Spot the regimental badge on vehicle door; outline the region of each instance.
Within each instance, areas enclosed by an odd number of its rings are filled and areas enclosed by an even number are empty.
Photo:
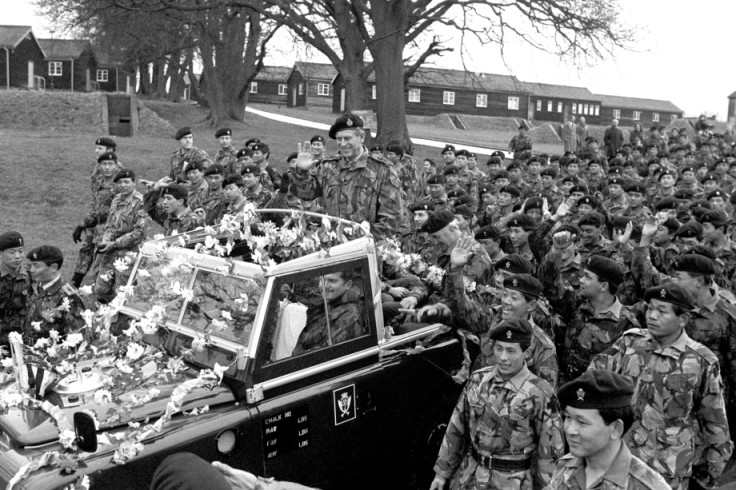
[[[354,384],[333,391],[333,407],[336,426],[355,419],[356,415],[355,386]]]

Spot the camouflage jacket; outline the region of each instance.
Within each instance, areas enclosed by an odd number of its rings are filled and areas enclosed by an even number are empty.
[[[103,241],[111,241],[115,242],[115,248],[119,250],[123,249],[132,250],[136,247],[141,244],[145,237],[146,217],[146,212],[144,208],[144,198],[139,192],[134,191],[127,196],[116,195],[111,202],[110,209],[105,225],[103,236]]]
[[[592,255],[599,255],[610,259],[614,252],[613,248],[614,244],[609,240],[601,236],[597,242],[593,244],[581,244],[578,248],[578,252],[582,261],[584,261]]]
[[[509,148],[513,153],[513,158],[517,160],[523,152],[532,150],[532,143],[531,139],[527,136],[515,135],[509,143]]]
[[[428,265],[436,264],[439,254],[437,243],[425,232],[415,230],[410,233],[405,234],[402,238],[401,243],[401,249],[403,253],[410,254],[414,253],[419,254]]]
[[[18,332],[22,332],[27,313],[27,309],[28,297],[31,292],[31,283],[29,275],[24,266],[17,271],[12,271],[0,261],[0,345],[6,344],[8,333],[12,331]]]
[[[466,169],[458,173],[458,181],[460,188],[466,191],[476,204],[479,202],[478,187],[478,181],[475,175],[471,171]]]
[[[244,189],[243,193],[245,197],[248,202],[253,202],[257,208],[264,208],[268,202],[272,199],[274,194],[262,185],[258,185],[260,186],[255,190]]]
[[[177,235],[193,230],[199,226],[199,219],[187,205],[176,217],[171,215],[158,206],[158,200],[161,194],[161,191],[151,191],[145,195],[144,207],[149,216],[156,222],[163,227],[163,232],[165,236],[171,236],[175,231]]]
[[[368,328],[364,321],[358,301],[360,301],[356,294],[349,291],[338,300],[328,303],[326,312],[324,304],[309,307],[307,311],[307,323],[300,334],[292,355],[296,355],[308,351],[338,344],[357,337],[367,332]]]
[[[410,155],[404,155],[397,169],[398,174],[401,185],[402,197],[405,203],[412,203],[416,200],[419,193],[418,185],[419,181],[414,160]]]
[[[218,216],[219,210],[223,208],[223,191],[221,188],[214,191],[209,189],[200,202],[198,207],[204,210],[206,214],[206,216],[204,224],[208,225],[212,225],[222,217]]]
[[[189,188],[188,192],[187,203],[189,205],[190,209],[195,210],[203,207],[203,204],[206,199],[209,192],[209,187],[207,182],[204,178],[198,185],[189,184]]]
[[[536,454],[537,474],[544,484],[548,483],[554,469],[554,462],[564,454],[564,443],[559,406],[554,391],[547,382],[533,375],[525,365],[521,371],[505,382],[493,366],[474,372],[458,401],[449,422],[434,468],[436,474],[449,479],[457,472],[458,486],[452,488],[467,489],[485,488],[503,490],[529,490],[539,487],[534,485],[531,470],[507,471],[480,466],[472,454],[472,448],[481,455],[504,459],[523,460]]]
[[[631,219],[634,224],[643,225],[644,221],[648,218],[652,216],[652,213],[648,207],[644,206],[641,207],[636,210],[632,210],[628,205],[627,207],[618,213],[613,214],[613,216],[621,216],[626,217]]]
[[[84,303],[73,286],[63,282],[60,276],[54,281],[45,287],[35,284],[28,302],[28,314],[24,329],[24,340],[32,346],[38,338],[47,337],[52,329],[57,330],[61,336],[79,331],[84,327],[85,323],[81,315],[85,308]]]
[[[622,195],[619,199],[609,198],[603,201],[602,207],[605,211],[609,218],[621,214],[628,206],[628,202],[625,196],[626,195]]]
[[[92,197],[89,203],[87,213],[82,222],[83,226],[88,229],[93,228],[93,239],[94,243],[100,243],[103,235],[111,204],[115,195],[115,184],[112,182],[106,182],[101,176],[93,181],[93,185]]]
[[[367,220],[370,224],[372,232],[378,240],[398,235],[406,225],[403,221],[405,204],[401,195],[401,183],[396,171],[385,159],[378,160],[369,155],[368,150],[364,147],[361,154],[356,160],[350,161],[340,157],[331,165],[322,164],[319,180],[309,173],[293,172],[293,183],[302,189],[299,195],[308,194],[304,191],[321,189],[324,207],[326,214],[360,223]],[[317,196],[315,192],[308,200]]]
[[[638,458],[632,455],[626,444],[622,443],[616,457],[602,477],[592,486],[587,485],[585,474],[585,460],[569,454],[562,457],[557,463],[557,467],[546,490],[671,490],[671,488],[663,478]]]
[[[730,437],[723,396],[723,388],[718,361],[711,351],[683,332],[673,344],[662,347],[644,328],[627,331],[608,351],[595,357],[590,367],[607,370],[632,377],[636,383],[633,403],[636,420],[625,436],[625,440],[634,455],[640,458],[667,480],[686,478],[692,476],[712,487],[723,471],[734,447]]]
[[[225,148],[220,148],[217,152],[214,158],[214,163],[219,164],[225,169],[229,172],[232,168],[232,164],[237,161],[237,152],[232,146]]]
[[[201,162],[204,168],[206,168],[212,163],[206,151],[193,147],[190,150],[178,149],[171,154],[170,159],[170,172],[169,177],[173,180],[182,182],[187,180],[185,175],[182,173],[186,164],[192,162]]]

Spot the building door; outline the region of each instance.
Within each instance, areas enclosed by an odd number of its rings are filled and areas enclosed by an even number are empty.
[[[29,60],[28,63],[28,88],[33,89],[34,87],[34,78],[35,74],[34,67],[34,62]]]
[[[346,89],[343,87],[340,92],[340,113],[344,113],[345,112],[346,100]]]
[[[86,71],[86,90],[89,91],[91,90],[91,82],[90,71],[88,68]]]
[[[292,90],[292,107],[296,107],[297,105],[297,89],[295,86]]]

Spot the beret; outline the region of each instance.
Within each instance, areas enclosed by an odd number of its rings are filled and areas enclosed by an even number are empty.
[[[109,151],[102,154],[97,158],[97,162],[99,163],[103,161],[113,160],[113,161],[117,162],[118,158],[116,154],[111,151]]]
[[[669,153],[665,151],[659,151],[656,156],[658,158],[669,158]]]
[[[605,222],[604,217],[600,214],[596,212],[590,212],[582,215],[578,221],[577,224],[578,227],[587,226],[601,227]],[[582,199],[578,202],[581,203]]]
[[[504,320],[490,331],[490,339],[492,340],[504,342],[526,344],[530,344],[532,336],[532,328],[528,321],[521,319],[512,319],[508,320]]]
[[[9,231],[11,232],[6,232],[0,235],[0,251],[4,251],[8,249],[13,248],[21,247],[24,245],[22,237],[20,233],[13,231]]]
[[[611,175],[618,176],[622,174],[623,172],[621,166],[613,166],[611,167],[610,167],[608,172],[610,176]]]
[[[608,178],[608,184],[611,185],[618,185],[622,187],[623,188],[626,184],[626,180],[620,177],[616,176]]]
[[[673,179],[677,180],[677,175],[674,171],[666,170],[662,172],[661,172],[658,177],[658,181],[660,181],[662,177],[666,176],[670,176],[674,178]]]
[[[128,169],[120,169],[115,175],[113,179],[113,182],[118,182],[120,179],[129,178],[134,181],[136,177],[134,172],[132,170]]]
[[[507,172],[509,172],[512,170],[521,170],[521,164],[517,160],[513,160],[506,168]]]
[[[689,254],[696,254],[701,255],[714,261],[718,259],[715,251],[711,248],[707,246],[703,245],[693,245],[687,252],[683,252],[682,255]]]
[[[391,144],[386,147],[386,151],[389,152],[393,153],[397,155],[404,155],[405,151],[404,147],[400,145],[396,144]]]
[[[543,290],[541,282],[530,274],[514,274],[504,279],[503,284],[505,288],[515,290],[532,297],[539,297]]]
[[[430,202],[425,201],[423,202],[418,202],[414,204],[410,207],[410,211],[412,212],[423,211],[433,212],[434,211],[434,207],[432,203]]]
[[[325,140],[323,136],[319,135],[315,135],[310,139],[310,143],[321,142],[321,143],[325,143]]]
[[[588,194],[588,187],[583,184],[575,184],[569,189],[569,193],[571,194],[576,192],[584,194]]]
[[[661,225],[668,229],[669,233],[674,233],[678,230],[681,225],[679,221],[674,217],[673,216],[669,216]]]
[[[34,262],[52,262],[63,261],[63,255],[61,251],[58,247],[47,245],[43,245],[33,249],[27,254],[26,258]]]
[[[543,199],[540,197],[534,196],[536,197],[531,197],[527,199],[524,206],[525,210],[534,209],[542,209],[543,205]]]
[[[618,409],[631,407],[634,390],[634,382],[630,377],[606,370],[593,369],[587,371],[577,378],[563,385],[558,392],[558,399],[561,407],[571,407],[581,409]]]
[[[554,179],[558,178],[557,177],[557,170],[551,167],[546,167],[548,168],[543,168],[541,172],[539,172],[539,175],[548,175]]]
[[[334,124],[330,127],[329,132],[329,137],[332,139],[336,139],[336,134],[341,131],[349,129],[363,128],[364,124],[363,120],[358,116],[354,114],[343,114],[335,120]]]
[[[250,174],[260,176],[261,169],[260,169],[259,165],[255,164],[250,164],[244,166],[241,171],[241,175]]]
[[[729,169],[734,167],[735,165],[736,167],[736,160],[732,161],[731,161],[729,165]]]
[[[509,177],[508,172],[505,170],[500,170],[493,176],[493,180],[506,179],[510,178]]]
[[[638,182],[630,182],[625,188],[625,192],[629,193],[632,192],[640,193],[646,195],[646,188],[642,183]]]
[[[528,259],[516,254],[508,254],[494,263],[494,269],[501,271],[505,271],[514,274],[531,274],[533,270],[533,265]]]
[[[694,300],[691,294],[675,283],[670,281],[659,286],[650,288],[645,291],[644,296],[645,301],[649,302],[653,299],[677,305],[689,310],[693,308],[694,304]]]
[[[455,220],[454,214],[448,210],[440,210],[432,213],[422,227],[422,231],[432,234],[441,230]]]
[[[445,184],[445,180],[443,175],[433,175],[427,179],[427,184]]]
[[[442,149],[441,153],[444,154],[445,152],[452,151],[454,154],[456,150],[454,146],[449,144],[448,144]]]
[[[479,196],[481,196],[484,194],[493,194],[495,193],[495,189],[492,185],[488,184],[479,187]],[[736,193],[733,194],[736,195]]]
[[[678,199],[687,200],[691,199],[694,197],[694,193],[692,190],[688,189],[679,189],[674,193],[674,197]]]
[[[229,128],[221,128],[216,131],[215,135],[216,139],[222,136],[232,136],[232,130]]]
[[[470,207],[466,205],[462,205],[454,207],[453,211],[455,215],[459,215],[464,217],[467,220],[472,220],[472,219],[475,215]]]
[[[583,262],[582,266],[599,277],[601,281],[606,282],[616,287],[617,287],[623,282],[625,274],[624,270],[613,260],[599,255],[592,255]]]
[[[674,237],[687,238],[693,238],[702,239],[703,232],[703,228],[701,224],[696,221],[692,220],[680,226],[675,233]]]
[[[715,274],[715,265],[713,260],[698,254],[691,253],[689,254],[682,254],[676,257],[673,261],[672,266],[674,270],[699,275],[711,275]]]
[[[578,199],[577,204],[579,206],[585,204],[595,208],[598,207],[599,204],[596,199],[590,196],[583,196],[582,198]]]
[[[177,199],[186,199],[188,196],[188,190],[185,185],[177,184],[172,183],[163,189],[162,195],[170,195]]]
[[[251,149],[249,148],[244,148],[239,150],[236,154],[236,158],[241,159],[239,158],[248,157],[252,157],[253,153]]]
[[[102,138],[98,138],[95,142],[95,145],[104,146],[109,147],[116,148],[117,144],[116,141],[109,137],[100,137]]]
[[[569,166],[571,164],[579,164],[579,162],[574,156],[572,157],[568,157],[565,161],[564,159],[560,161],[561,165],[567,167],[565,166]]]
[[[204,169],[202,162],[198,161],[190,161],[192,162],[187,162],[185,163],[183,168],[185,173],[195,170],[203,171]]]
[[[450,198],[456,198],[467,195],[467,192],[463,189],[459,188],[451,191],[447,193],[447,197]]]
[[[728,224],[728,217],[724,211],[720,209],[712,209],[707,211],[701,215],[698,221],[702,224],[709,223],[713,224],[713,226],[718,227]]]
[[[540,158],[544,158],[548,157],[544,154],[543,154],[536,156],[532,156],[532,157],[528,159],[527,164],[528,165],[535,162],[540,163]]]
[[[695,209],[699,208],[710,209],[712,208],[710,202],[704,199],[699,199],[691,202],[689,209]]]
[[[502,160],[505,159],[505,153],[502,151],[497,151],[499,150],[492,152],[490,156],[493,157],[498,157],[502,159]]]
[[[265,143],[261,142],[256,142],[258,143],[254,143],[251,147],[252,152],[260,151],[262,153],[268,153],[270,150],[269,146]]]
[[[705,182],[711,180],[717,182],[719,181],[719,179],[717,175],[713,173],[708,173],[707,175],[703,177],[702,182]]]
[[[519,130],[527,130],[529,129],[527,125],[523,120],[519,125]]]
[[[487,163],[487,165],[501,165],[502,163],[502,159],[499,157],[493,156],[495,157],[490,157]]]
[[[715,197],[728,198],[727,194],[719,189],[717,189],[710,192],[706,195],[706,199],[709,200]]]
[[[503,186],[500,190],[499,193],[506,193],[518,198],[519,197],[521,196],[521,190],[518,188],[512,185],[505,185],[507,186]]]
[[[464,156],[467,158],[468,158],[472,155],[471,154],[468,150],[464,149],[459,149],[461,150],[456,151],[455,155],[458,156]]]
[[[262,141],[258,138],[250,138],[250,139],[246,141],[244,145],[245,147],[249,147],[252,144],[257,143],[261,143]]]
[[[178,129],[175,134],[174,139],[179,140],[184,137],[192,134],[191,128],[189,127],[183,127],[179,129]]]
[[[532,217],[525,214],[516,214],[511,217],[507,223],[507,227],[518,227],[523,229],[528,230],[536,228],[537,224]]]
[[[676,210],[679,205],[679,200],[675,197],[666,197],[659,200],[655,205],[655,210],[659,211],[664,210]]]
[[[457,197],[455,201],[455,206],[466,205],[473,205],[475,202],[473,198],[469,195],[467,193]]]
[[[223,181],[223,187],[226,187],[231,184],[234,184],[239,187],[244,187],[245,184],[241,175],[234,174],[227,176]]]
[[[497,226],[491,225],[486,225],[475,232],[474,237],[476,240],[480,240],[491,239],[497,240],[501,237],[501,233]]]
[[[287,156],[286,161],[287,162],[291,161],[293,159],[298,158],[298,152],[293,152]]]
[[[456,167],[452,165],[451,166],[447,166],[444,170],[443,174],[446,175],[457,175],[459,171],[460,170]]]
[[[204,175],[206,176],[213,175],[224,175],[225,171],[221,164],[212,164],[204,171]]]
[[[601,166],[601,162],[597,159],[592,159],[588,164],[589,168],[592,165],[596,165]]]
[[[625,229],[629,222],[631,222],[631,218],[624,216],[620,216],[620,215],[612,218],[611,223],[612,228],[619,230],[621,230]]]

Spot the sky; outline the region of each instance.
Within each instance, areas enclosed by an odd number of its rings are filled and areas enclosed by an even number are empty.
[[[728,95],[736,91],[736,68],[732,58],[736,45],[734,22],[736,18],[736,0],[702,0],[695,2],[680,0],[618,0],[621,9],[621,21],[635,28],[637,40],[633,50],[618,50],[613,58],[599,61],[594,66],[581,69],[563,62],[557,57],[540,52],[518,41],[506,45],[505,59],[501,57],[498,48],[468,44],[462,56],[459,39],[450,40],[455,51],[432,61],[431,66],[455,69],[466,67],[471,71],[500,74],[511,74],[526,82],[540,82],[587,87],[592,93],[670,100],[684,111],[686,117],[706,113],[722,120],[726,117]],[[15,0],[9,5],[3,5],[2,24],[31,25],[38,36],[47,38],[53,31],[53,24],[36,14],[31,0]],[[266,63],[288,67],[297,56],[303,56],[304,50],[276,49]],[[325,61],[318,54],[310,56],[309,61]]]

